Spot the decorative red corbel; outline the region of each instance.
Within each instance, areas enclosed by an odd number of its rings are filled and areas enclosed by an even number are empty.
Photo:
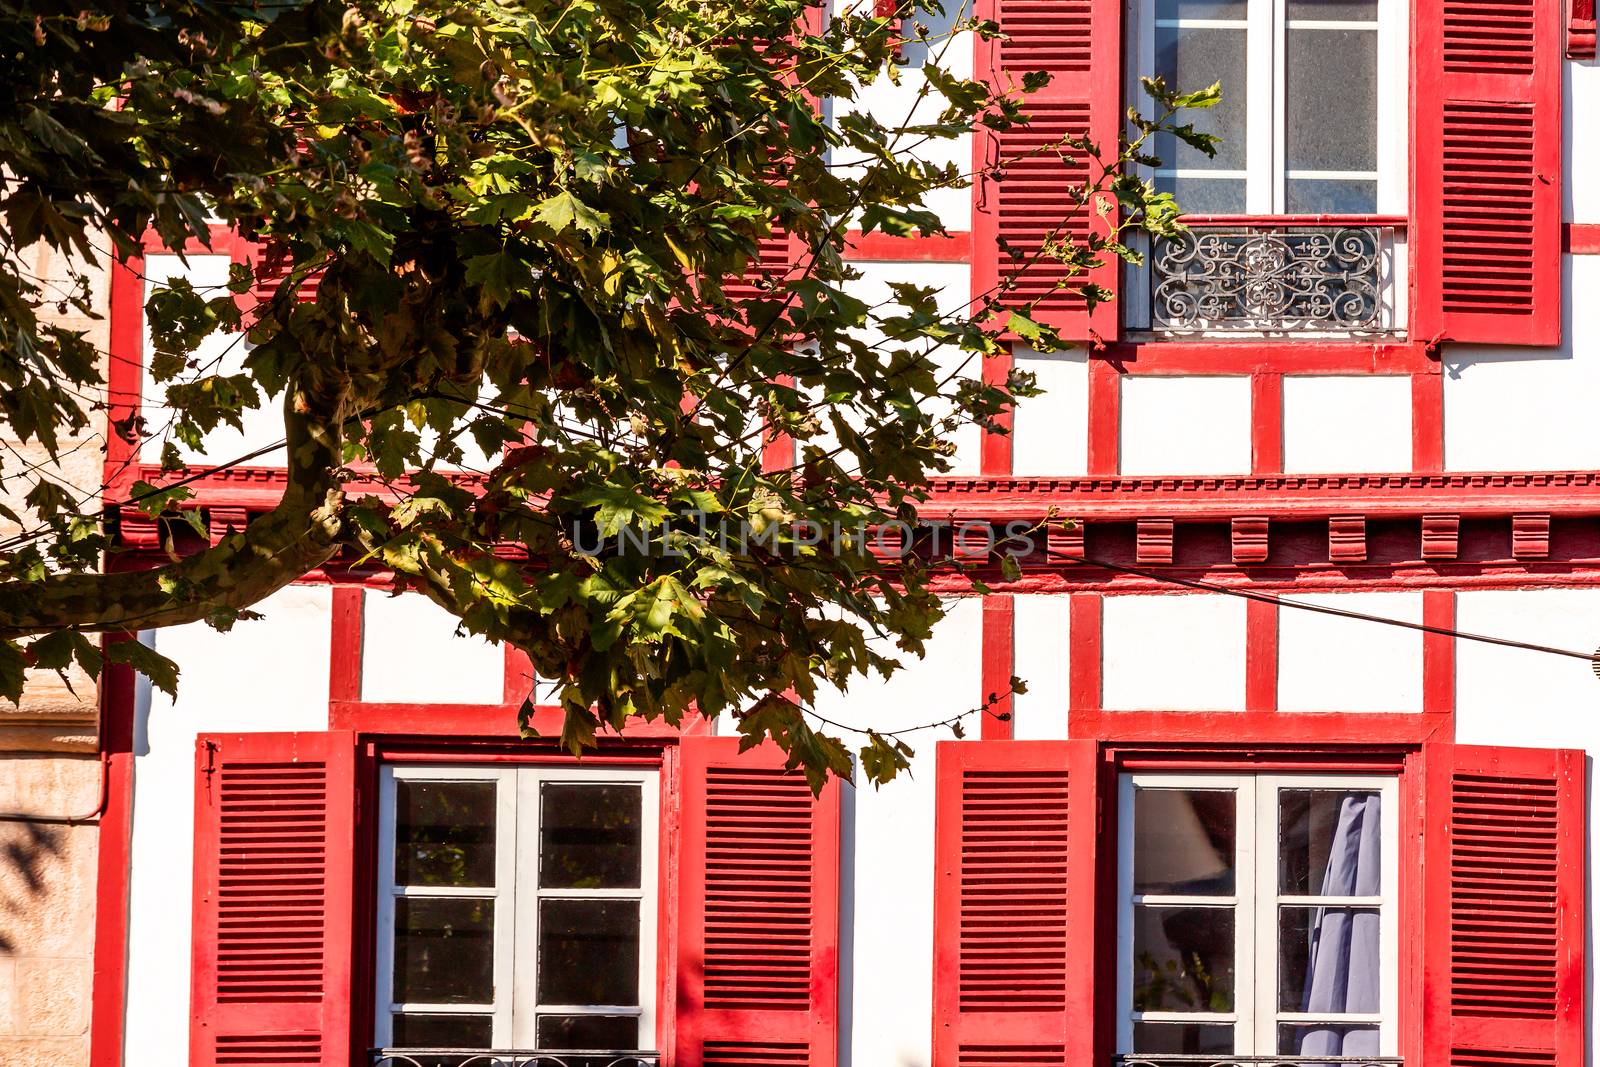
[[[1081,522],[1067,522],[1059,521],[1050,523],[1046,528],[1047,555],[1050,562],[1078,562],[1085,558],[1085,546],[1084,527]]]
[[[1147,518],[1138,520],[1136,524],[1136,562],[1143,564],[1171,564],[1174,557],[1174,521],[1169,518]]]
[[[1575,60],[1592,60],[1596,58],[1596,33],[1597,25],[1595,0],[1570,0],[1567,33],[1567,58]]]
[[[212,506],[207,509],[207,527],[210,543],[214,546],[220,543],[224,537],[231,533],[244,531],[249,519],[248,509],[241,506]]]
[[[1242,516],[1231,519],[1231,553],[1233,563],[1240,565],[1264,563],[1269,554],[1269,519],[1263,516]]]
[[[1421,522],[1421,552],[1424,560],[1450,560],[1458,557],[1460,516],[1451,514],[1423,515]]]
[[[1366,521],[1364,515],[1330,517],[1328,528],[1330,561],[1336,563],[1364,562],[1367,556]]]
[[[1512,517],[1512,556],[1517,559],[1542,559],[1549,557],[1550,545],[1550,514],[1519,514]]]

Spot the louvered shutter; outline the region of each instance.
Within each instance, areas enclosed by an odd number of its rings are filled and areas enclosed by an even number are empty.
[[[937,764],[933,1067],[1098,1067],[1095,1016],[1096,839],[1100,821],[1097,800],[1096,744],[1091,741],[993,741],[940,743]]]
[[[351,1011],[352,994],[353,870],[355,850],[355,736],[347,732],[201,736],[197,746],[191,1048],[191,1067],[260,1067],[346,1067],[352,1060]]]
[[[1563,0],[1419,0],[1414,9],[1413,103],[1414,195],[1409,242],[1412,283],[1412,335],[1418,339],[1551,346],[1560,341],[1561,293],[1560,272]]]
[[[240,301],[241,310],[248,313],[257,306],[271,301],[282,286],[286,284],[294,266],[292,258],[280,247],[269,245],[252,245],[240,242],[243,259],[252,267],[253,281],[249,294]],[[294,298],[301,301],[314,301],[323,273],[317,270],[302,278],[296,288]]]
[[[1424,961],[1423,1062],[1434,1067],[1582,1067],[1583,964],[1585,891],[1584,753],[1571,751],[1442,745],[1428,747],[1424,870]]]
[[[681,775],[676,1042],[675,1067],[831,1067],[837,1060],[838,1020],[839,784],[832,781],[815,800],[803,776],[782,770],[783,754],[769,744],[740,755],[738,737],[684,737],[681,746]]]
[[[1092,208],[1078,210],[1069,199],[1068,190],[1089,180],[1089,168],[1081,154],[1038,150],[1067,136],[1090,135],[1105,158],[1115,158],[1121,119],[1121,9],[1118,0],[978,0],[977,16],[996,20],[1007,39],[978,42],[976,76],[998,86],[1020,82],[1024,73],[1043,70],[1053,75],[1049,85],[1025,97],[1024,109],[1031,122],[1008,131],[975,132],[975,167],[982,173],[998,161],[1006,165],[1001,181],[985,177],[976,184],[973,220],[973,295],[975,300],[1015,274],[1018,283],[1004,297],[1011,306],[1038,298],[1035,316],[1072,339],[1117,338],[1120,306],[1114,301],[1099,305],[1091,316],[1080,290],[1087,280],[1116,292],[1120,262],[1108,254],[1106,265],[1057,289],[1056,285],[1069,277],[1066,266],[1050,258],[1034,258],[1044,240],[1071,217],[1059,236],[1076,244],[1110,227]],[[1002,242],[1016,253],[1015,257],[1000,249]]]

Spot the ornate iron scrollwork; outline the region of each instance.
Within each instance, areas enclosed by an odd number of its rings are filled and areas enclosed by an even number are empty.
[[[1377,227],[1283,227],[1268,229],[1192,229],[1176,238],[1156,240],[1151,259],[1152,328],[1172,332],[1249,331],[1379,331],[1390,326],[1384,271],[1384,231]]]

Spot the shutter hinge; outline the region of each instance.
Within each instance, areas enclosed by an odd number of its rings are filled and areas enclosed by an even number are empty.
[[[206,740],[201,742],[203,757],[201,769],[204,776],[206,790],[208,797],[211,793],[212,778],[216,770],[216,756],[218,745],[215,741]]]

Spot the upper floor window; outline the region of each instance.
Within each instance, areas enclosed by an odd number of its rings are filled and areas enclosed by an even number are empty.
[[[615,1054],[655,1046],[656,774],[649,771],[596,769],[395,767],[384,769],[380,799],[377,1001],[376,1044],[385,1048],[602,1050]],[[394,1061],[454,1064],[457,1059],[414,1057]]]

